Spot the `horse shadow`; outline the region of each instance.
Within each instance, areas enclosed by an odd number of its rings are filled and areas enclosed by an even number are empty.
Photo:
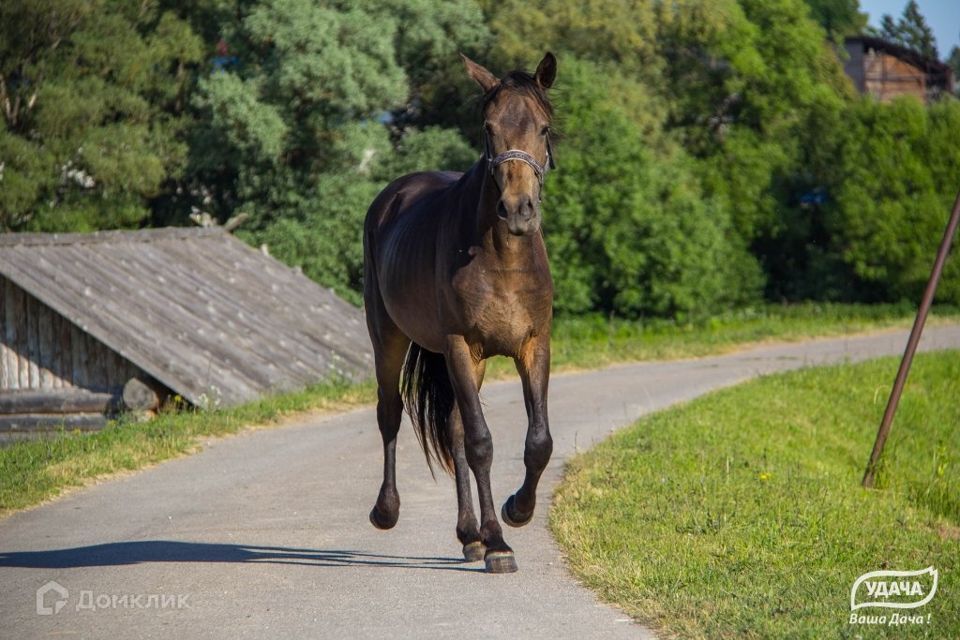
[[[145,540],[108,543],[88,546],[40,551],[0,551],[0,567],[43,569],[59,569],[101,566],[115,566],[170,562],[225,563],[255,563],[301,565],[332,568],[357,566],[361,567],[483,572],[483,565],[472,567],[462,558],[389,555],[351,550],[299,548],[268,546],[159,540]]]

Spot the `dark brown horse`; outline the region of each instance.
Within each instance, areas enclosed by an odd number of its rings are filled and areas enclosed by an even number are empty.
[[[547,407],[553,291],[547,256],[540,227],[542,178],[552,162],[549,138],[552,111],[546,92],[555,80],[556,58],[547,52],[533,75],[513,70],[500,81],[487,69],[464,57],[467,72],[483,88],[483,157],[465,173],[427,172],[403,176],[384,188],[369,208],[364,227],[364,295],[368,328],[374,348],[378,389],[377,417],[384,447],[384,480],[369,520],[378,528],[389,529],[397,523],[400,502],[395,480],[395,446],[404,404],[411,416],[426,455],[455,475],[458,498],[457,534],[467,560],[485,559],[487,571],[496,573],[517,571],[513,551],[504,541],[491,490],[492,441],[478,397],[487,357],[501,355],[513,358],[522,381],[528,424],[524,457],[526,474],[521,488],[504,503],[501,514],[507,525],[523,526],[534,514],[537,484],[552,452]],[[473,510],[469,473],[475,476],[481,513],[479,526]]]

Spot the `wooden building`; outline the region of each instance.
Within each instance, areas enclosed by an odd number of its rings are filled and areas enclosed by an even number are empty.
[[[869,94],[884,103],[902,95],[911,95],[927,103],[938,98],[945,93],[953,93],[955,80],[952,68],[937,60],[879,38],[866,36],[858,36],[845,39],[847,59],[843,68],[861,94]]]
[[[361,311],[291,268],[250,247],[220,229],[169,229],[81,234],[0,234],[0,434],[9,438],[25,430],[66,427],[95,428],[104,423],[104,414],[123,408],[125,387],[128,401],[174,394],[203,409],[251,401],[264,393],[301,388],[333,376],[359,380],[372,372],[372,358]]]

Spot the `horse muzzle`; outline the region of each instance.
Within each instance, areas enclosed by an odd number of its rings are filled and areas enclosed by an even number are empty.
[[[541,216],[539,201],[529,196],[525,196],[510,198],[502,197],[497,206],[497,214],[500,219],[506,222],[507,227],[511,234],[519,236],[530,234],[538,230],[540,226]]]

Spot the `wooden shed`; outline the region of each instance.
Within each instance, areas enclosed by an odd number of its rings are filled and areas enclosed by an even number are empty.
[[[859,36],[845,39],[846,54],[845,71],[861,94],[868,94],[883,102],[889,101],[898,96],[911,95],[926,103],[954,90],[954,77],[952,69],[947,65],[935,59],[926,57],[916,52],[877,37]]]
[[[157,395],[176,394],[201,409],[228,406],[252,400],[264,393],[301,388],[333,376],[357,380],[372,372],[372,358],[361,311],[310,279],[217,228],[170,228],[85,234],[0,234],[0,434],[10,438],[25,430],[60,427],[95,428],[103,424],[105,414],[123,407],[123,390]]]

